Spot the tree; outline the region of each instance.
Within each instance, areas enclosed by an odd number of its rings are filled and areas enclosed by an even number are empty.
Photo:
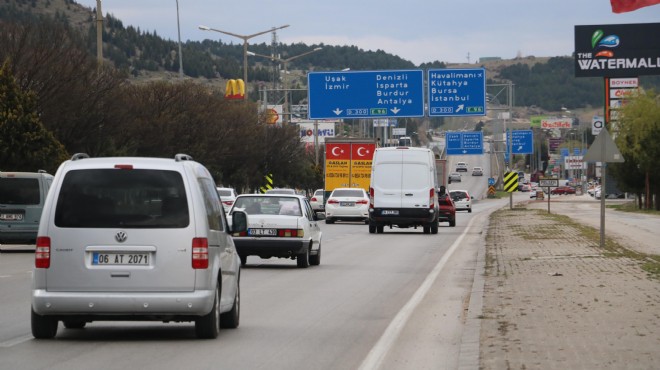
[[[99,69],[96,61],[86,52],[81,36],[64,24],[45,18],[38,21],[27,21],[23,23],[0,23],[0,60],[9,60],[8,67],[23,91],[31,91],[35,93],[37,104],[37,111],[44,126],[72,153],[85,152],[91,155],[99,155],[108,154],[108,149],[116,145],[108,142],[114,124],[122,120],[123,111],[118,98],[119,88],[124,82],[123,74],[113,68],[107,67]]]
[[[652,198],[657,198],[660,193],[660,155],[660,96],[652,90],[642,91],[621,109],[619,120],[614,130],[616,134],[615,142],[626,160],[625,166],[635,166],[644,176],[645,200],[645,208],[652,208]],[[660,204],[656,200],[655,209],[660,211]],[[625,181],[619,178],[618,180]]]
[[[0,170],[35,172],[39,169],[43,169],[53,173],[61,162],[68,157],[63,145],[57,141],[49,131],[41,123],[37,112],[35,94],[30,92],[23,92],[19,87],[13,75],[9,73],[8,62],[4,62],[0,69]]]

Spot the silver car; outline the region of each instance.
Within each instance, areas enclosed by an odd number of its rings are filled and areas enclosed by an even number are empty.
[[[305,196],[285,194],[240,194],[236,200],[230,214],[240,210],[246,211],[250,218],[247,232],[235,234],[234,241],[242,264],[246,265],[248,256],[258,256],[265,259],[273,257],[295,259],[299,268],[307,268],[311,265],[319,265],[321,257],[321,245],[322,233],[318,224],[318,220],[324,218],[323,213],[317,214],[313,212],[308,200]]]
[[[239,325],[240,307],[240,262],[230,233],[247,231],[247,215],[242,212],[235,213],[232,220],[233,230],[229,228],[219,201],[214,181],[207,169],[187,155],[178,155],[171,159],[141,158],[90,158],[85,154],[77,154],[58,169],[44,207],[37,238],[33,279],[31,322],[33,336],[37,338],[52,338],[57,334],[58,322],[62,321],[65,328],[78,329],[93,321],[153,320],[167,322],[193,321],[198,338],[216,338],[220,327],[235,328]]]

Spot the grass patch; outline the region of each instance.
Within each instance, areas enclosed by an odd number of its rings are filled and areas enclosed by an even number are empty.
[[[637,207],[637,203],[634,201],[620,204],[614,204],[606,205],[606,208],[614,209],[620,211],[625,212],[636,213],[660,216],[660,212],[652,209],[641,209]]]
[[[649,276],[655,279],[660,279],[660,256],[645,254],[628,249],[622,246],[615,241],[606,237],[605,240],[603,254],[608,257],[622,257],[631,259],[640,262],[641,268],[649,274]],[[573,227],[579,231],[582,236],[594,242],[594,245],[600,246],[600,230],[575,222],[569,216],[554,214],[548,214],[540,210],[536,211],[562,225]]]
[[[507,209],[496,210],[490,217],[529,217],[524,213],[528,211],[529,215],[539,216],[548,222],[543,222],[544,227],[541,227],[530,230],[529,228],[513,226],[513,234],[526,240],[534,241],[532,240],[552,239],[561,234],[563,230],[571,228],[578,231],[579,235],[591,243],[606,257],[617,258],[627,258],[639,262],[640,266],[648,275],[651,278],[660,280],[660,256],[641,253],[625,248],[612,239],[606,237],[603,250],[599,249],[600,241],[600,231],[595,228],[581,224],[575,221],[568,216],[552,213],[548,214],[547,211],[538,209],[532,210],[521,208]],[[486,266],[487,274],[498,273],[495,271],[497,263],[496,257],[490,253],[486,254]],[[488,233],[486,238],[488,243],[493,245],[494,240],[492,235]],[[511,212],[516,210],[515,214]]]

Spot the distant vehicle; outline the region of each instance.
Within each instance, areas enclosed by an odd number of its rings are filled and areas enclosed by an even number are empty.
[[[456,182],[461,182],[461,174],[457,172],[453,172],[449,174],[449,183]]]
[[[34,244],[36,241],[39,224],[47,194],[54,177],[44,171],[34,172],[0,172],[0,244],[20,244],[25,243]]]
[[[456,172],[466,172],[468,171],[468,167],[467,163],[463,162],[458,162],[456,165]]]
[[[403,136],[405,137],[400,137],[398,141],[398,146],[412,146],[412,141],[411,137]]]
[[[323,212],[324,210],[324,189],[317,189],[314,193],[312,197],[310,199],[310,204],[314,212]]]
[[[576,192],[575,188],[570,186],[561,186],[554,188],[549,192],[554,195],[571,194],[575,194]]]
[[[518,187],[518,191],[525,192],[530,192],[532,189],[531,185],[527,183],[519,183]]]
[[[235,189],[229,188],[217,187],[216,189],[221,202],[223,205],[224,210],[228,213],[232,206],[237,196]]]
[[[473,167],[472,172],[472,176],[483,176],[483,169],[480,167]]]
[[[351,221],[362,221],[368,224],[369,218],[369,197],[365,190],[360,188],[336,188],[330,195],[326,203],[325,211],[326,215],[325,223],[331,224],[338,220]]]
[[[234,236],[234,242],[242,265],[246,265],[248,256],[258,256],[265,259],[273,257],[282,258],[288,258],[296,261],[299,268],[306,268],[312,265],[319,265],[321,256],[321,243],[322,233],[318,224],[318,220],[323,218],[322,213],[314,213],[306,197],[294,194],[242,194],[237,197],[230,214],[240,210],[245,211],[248,215],[248,231]]]
[[[472,212],[472,200],[470,195],[467,190],[451,190],[449,194],[454,202],[455,207],[457,211],[466,210],[470,213]]]

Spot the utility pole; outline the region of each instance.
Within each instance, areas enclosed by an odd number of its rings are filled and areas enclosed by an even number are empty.
[[[103,63],[103,50],[102,52],[103,46],[102,42],[103,22],[103,18],[101,6],[101,0],[97,0],[97,21],[96,19],[97,25],[97,59],[99,72]]]

